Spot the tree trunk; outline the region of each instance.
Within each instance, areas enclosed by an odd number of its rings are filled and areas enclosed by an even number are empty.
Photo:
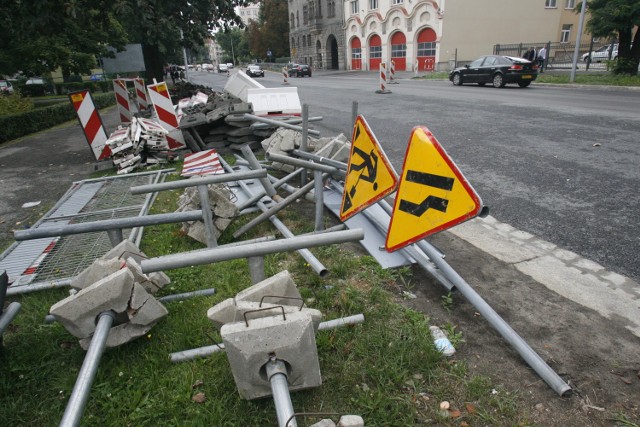
[[[146,78],[148,83],[151,83],[155,78],[157,82],[164,81],[164,58],[157,46],[149,44],[143,44],[143,57],[145,62],[146,72]]]

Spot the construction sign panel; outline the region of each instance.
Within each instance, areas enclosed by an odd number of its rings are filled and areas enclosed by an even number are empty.
[[[385,155],[381,147],[363,116],[359,115],[355,122],[344,190],[340,212],[340,220],[344,221],[391,193],[396,189],[398,182],[398,177]]]
[[[167,137],[169,148],[173,150],[185,147],[186,145],[182,132],[179,128],[179,123],[167,86],[165,82],[161,82],[153,85],[148,85],[149,97],[156,113],[158,120],[163,128],[170,132]]]
[[[108,138],[103,124],[90,92],[87,89],[75,92],[69,93],[69,98],[72,104],[89,145],[96,160],[100,161],[110,157],[111,151],[106,142]]]
[[[476,216],[482,208],[482,201],[455,164],[428,129],[423,126],[418,126],[413,129],[405,156],[402,174],[387,235],[386,246],[387,251],[393,251],[422,239],[427,236],[454,226]]]

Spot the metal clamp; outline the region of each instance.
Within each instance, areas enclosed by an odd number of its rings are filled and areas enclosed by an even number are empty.
[[[266,295],[261,298],[259,306],[260,308],[265,298],[271,298],[288,299],[297,300],[301,301],[301,305],[299,309],[300,312],[304,306],[304,302],[303,298],[297,297],[280,296],[276,295]]]
[[[249,327],[249,324],[247,318],[247,314],[252,313],[270,310],[274,309],[279,308],[282,310],[283,319],[286,320],[286,317],[284,307],[282,305],[278,306],[270,307],[258,309],[246,311],[243,315],[245,322],[246,326]]]

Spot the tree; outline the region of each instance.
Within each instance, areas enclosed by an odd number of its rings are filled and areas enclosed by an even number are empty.
[[[267,50],[271,50],[273,58],[289,56],[289,33],[288,8],[286,0],[264,0],[261,5],[258,22],[251,21],[249,27],[249,40],[251,52],[254,56],[263,58],[266,57]]]
[[[637,28],[640,24],[640,0],[591,0],[587,3],[590,16],[587,27],[594,37],[616,37],[618,41],[618,58],[612,71],[617,74],[627,74],[634,75],[638,73],[638,67],[640,63],[640,32]]]
[[[236,28],[218,32],[215,36],[216,41],[220,47],[225,53],[225,57],[224,62],[232,62],[236,65],[242,61],[247,61],[250,57],[247,40],[246,30],[242,29],[236,27]]]
[[[64,74],[77,73],[88,74],[96,65],[96,56],[109,56],[107,49],[108,45],[122,49],[127,42],[126,32],[112,12],[111,2],[104,0],[46,1],[38,2],[11,0],[0,0],[0,25],[2,29],[0,40],[0,73],[8,75],[21,71],[28,76],[41,75],[62,68]]]

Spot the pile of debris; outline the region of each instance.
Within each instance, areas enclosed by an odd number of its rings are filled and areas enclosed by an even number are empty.
[[[133,117],[131,122],[125,126],[119,126],[110,136],[106,143],[110,147],[111,151],[112,160],[117,169],[117,174],[123,174],[128,173],[142,165],[155,165],[159,163],[165,163],[169,159],[173,157],[169,151],[169,146],[166,137],[168,131],[162,127],[159,123],[149,119],[138,117]]]

